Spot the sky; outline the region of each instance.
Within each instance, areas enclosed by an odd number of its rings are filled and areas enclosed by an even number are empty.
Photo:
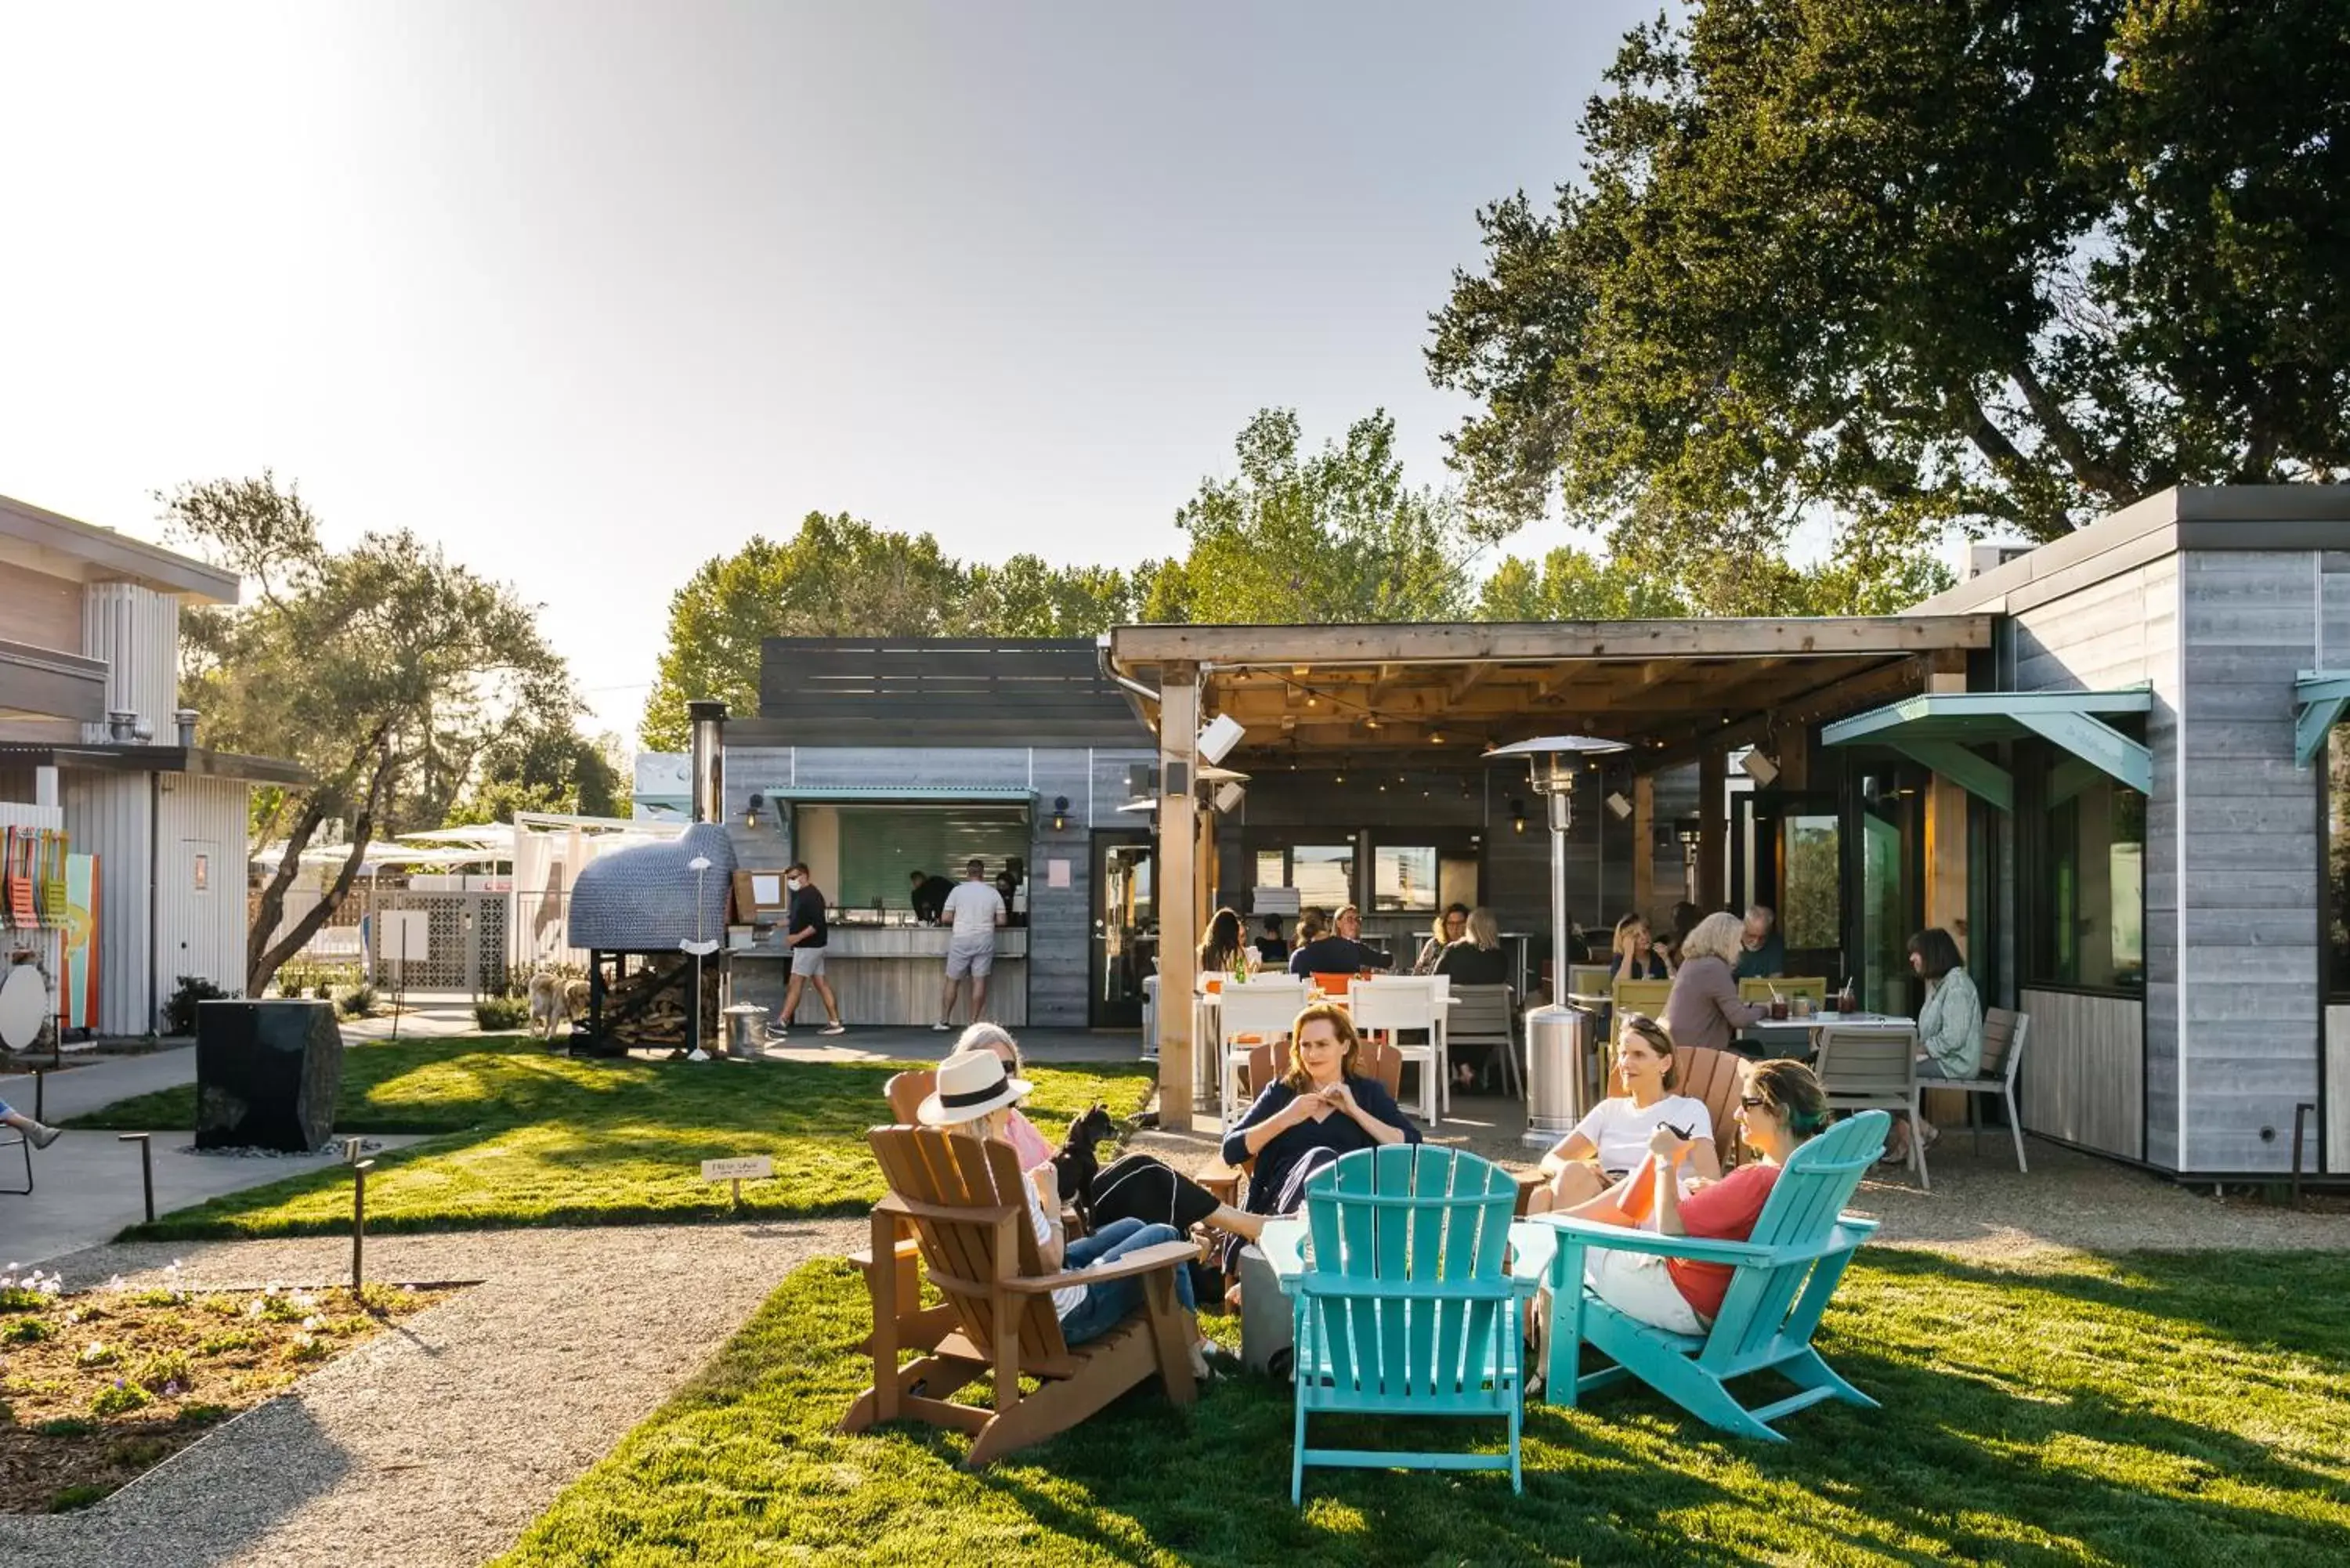
[[[1126,565],[1180,546],[1171,518],[1261,406],[1294,406],[1316,443],[1378,406],[1395,414],[1409,477],[1433,483],[1466,400],[1429,386],[1421,353],[1455,267],[1477,265],[1480,204],[1574,177],[1576,119],[1624,29],[1658,10],[1657,1],[1254,4],[513,3],[0,4],[0,493],[142,537],[160,538],[155,491],[268,469],[298,484],[335,542],[404,525],[536,604],[602,727],[631,736],[663,638],[669,597],[701,562],[821,509],[935,535],[951,556]],[[1523,553],[1565,537],[1555,525],[1513,542]]]

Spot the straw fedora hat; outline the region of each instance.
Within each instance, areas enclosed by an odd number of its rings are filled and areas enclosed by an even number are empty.
[[[942,1062],[937,1072],[935,1091],[922,1101],[916,1113],[920,1123],[933,1127],[961,1124],[1016,1103],[1033,1091],[1033,1084],[1009,1075],[1002,1061],[990,1050],[960,1051]]]

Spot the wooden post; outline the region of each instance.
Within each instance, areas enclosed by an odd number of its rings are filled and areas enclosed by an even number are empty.
[[[1969,905],[1968,796],[1960,785],[1936,772],[1929,780],[1924,811],[1925,923],[1950,931],[1971,966],[1974,958],[1968,926]],[[1921,1104],[1928,1120],[1951,1126],[1965,1118],[1967,1096],[1954,1090],[1928,1090]],[[1955,669],[1930,669],[1924,686],[1928,692],[1965,691],[1967,682],[1962,663]]]
[[[1655,905],[1655,797],[1653,774],[1643,773],[1635,777],[1633,790],[1634,812],[1631,820],[1633,845],[1631,909],[1652,921],[1657,919]]]
[[[1200,704],[1196,666],[1177,664],[1165,667],[1160,703],[1158,898],[1159,952],[1159,1113],[1162,1130],[1188,1131],[1191,1127],[1193,1100],[1193,1001],[1196,959],[1194,945],[1201,925],[1195,774]]]
[[[1775,784],[1782,790],[1792,793],[1806,791],[1810,788],[1812,749],[1810,726],[1799,723],[1777,738],[1779,749],[1776,760],[1781,772]]]
[[[1727,753],[1718,746],[1709,746],[1700,754],[1700,836],[1696,868],[1697,892],[1695,901],[1708,913],[1722,909],[1726,900],[1727,829],[1725,803]]]

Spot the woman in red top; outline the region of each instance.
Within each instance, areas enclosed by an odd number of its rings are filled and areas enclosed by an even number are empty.
[[[1664,1126],[1650,1139],[1651,1158],[1606,1194],[1569,1212],[1606,1222],[1638,1227],[1653,1213],[1659,1233],[1740,1241],[1749,1240],[1784,1161],[1801,1144],[1825,1128],[1832,1117],[1819,1083],[1807,1065],[1774,1059],[1750,1066],[1738,1116],[1742,1139],[1758,1158],[1717,1181],[1682,1178],[1680,1168],[1696,1146]],[[1733,1271],[1723,1265],[1594,1248],[1586,1251],[1586,1279],[1597,1297],[1623,1313],[1670,1332],[1693,1334],[1704,1332],[1721,1307]]]

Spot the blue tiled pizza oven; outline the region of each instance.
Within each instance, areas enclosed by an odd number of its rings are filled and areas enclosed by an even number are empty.
[[[677,840],[611,852],[594,860],[580,872],[568,904],[569,940],[573,947],[611,952],[676,951],[680,942],[697,939],[721,942],[724,937],[729,892],[737,860],[723,826],[704,821],[689,827]],[[709,869],[696,874],[688,864],[699,856],[709,859]],[[697,887],[701,901],[697,924]]]

